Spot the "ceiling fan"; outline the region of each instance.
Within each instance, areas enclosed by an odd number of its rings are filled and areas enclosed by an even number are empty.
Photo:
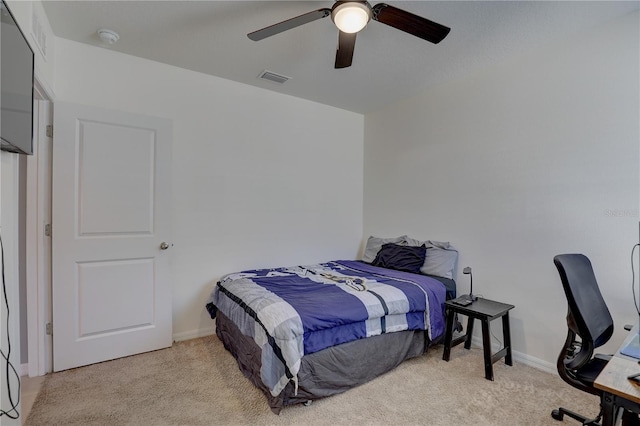
[[[322,8],[249,33],[247,37],[255,42],[308,23],[331,15],[333,21],[338,28],[339,32],[335,64],[335,68],[345,68],[351,66],[357,33],[364,28],[371,19],[377,21],[436,44],[443,40],[450,31],[448,27],[381,2],[373,7],[366,1],[344,1],[340,0],[335,2],[332,8]]]

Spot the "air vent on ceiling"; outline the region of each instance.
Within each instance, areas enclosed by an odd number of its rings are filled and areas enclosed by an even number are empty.
[[[264,70],[266,71],[262,71],[259,75],[258,78],[271,81],[279,84],[283,84],[291,78],[286,76],[284,76],[270,71]]]

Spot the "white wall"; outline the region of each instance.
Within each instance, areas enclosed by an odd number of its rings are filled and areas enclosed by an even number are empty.
[[[460,249],[460,265],[474,268],[474,293],[517,305],[511,314],[513,349],[553,365],[566,336],[566,303],[552,256],[567,252],[582,252],[591,258],[601,288],[618,328],[608,348],[614,351],[624,338],[623,324],[637,321],[631,291],[630,251],[638,241],[639,171],[639,17],[636,13],[565,40],[558,40],[541,50],[530,52],[461,81],[455,81],[365,116],[365,158],[364,235],[395,236],[407,233],[414,238],[448,240]],[[459,274],[459,291],[468,293],[468,278]]]
[[[56,39],[55,93],[59,100],[169,118],[173,120],[173,223],[174,337],[183,339],[210,332],[212,324],[203,307],[215,283],[223,274],[258,267],[273,267],[343,258],[355,259],[361,241],[363,192],[363,116],[346,111],[103,49],[61,39]]]
[[[20,375],[20,356],[21,352],[19,320],[20,316],[19,293],[19,261],[18,257],[19,247],[18,189],[19,185],[20,155],[0,151],[0,234],[2,238],[4,261],[4,270],[0,263],[0,274],[4,274],[6,294],[4,288],[0,292],[0,347],[5,355],[9,355],[9,361]],[[11,417],[22,416],[21,405],[19,401],[19,381],[11,369],[7,378],[6,370],[7,366],[3,358],[0,358],[0,408],[8,412]],[[22,418],[13,419],[3,415],[0,419],[0,425],[20,425]],[[9,307],[9,317],[8,324],[5,323],[7,316],[7,308],[5,304],[5,296]],[[17,412],[11,410],[12,402],[17,404],[16,408]],[[10,398],[6,380],[8,380],[11,390]]]

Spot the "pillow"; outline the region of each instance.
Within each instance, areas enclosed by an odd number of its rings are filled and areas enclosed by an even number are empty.
[[[427,275],[433,275],[451,279],[454,279],[454,272],[457,264],[458,252],[449,242],[444,242],[429,240],[423,242],[408,237],[404,240],[408,246],[420,246],[424,244],[428,249],[424,264],[421,268],[420,272]]]
[[[391,243],[383,244],[372,264],[374,266],[419,274],[420,270],[424,263],[427,249],[425,245],[419,247],[411,246],[403,246]]]
[[[445,278],[454,279],[453,275],[456,267],[459,252],[451,247],[448,249],[443,249],[436,247],[429,247],[429,254],[426,258],[424,263],[420,270],[423,274],[439,276]]]
[[[368,263],[372,263],[376,257],[381,248],[383,244],[390,243],[404,243],[405,239],[408,236],[403,236],[398,237],[394,238],[382,238],[371,236],[368,238],[362,260]]]
[[[453,248],[449,242],[444,242],[432,240],[421,241],[405,236],[405,240],[406,245],[413,246],[419,246],[423,244],[428,247],[435,247],[447,250],[447,249],[451,249],[457,251],[455,248]]]

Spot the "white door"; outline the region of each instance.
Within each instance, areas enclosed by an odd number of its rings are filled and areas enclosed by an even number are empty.
[[[172,125],[170,120],[66,103],[56,102],[54,106],[52,241],[53,265],[53,368],[57,371],[167,347],[172,344],[172,315],[171,278],[169,262],[170,234],[170,165]]]

